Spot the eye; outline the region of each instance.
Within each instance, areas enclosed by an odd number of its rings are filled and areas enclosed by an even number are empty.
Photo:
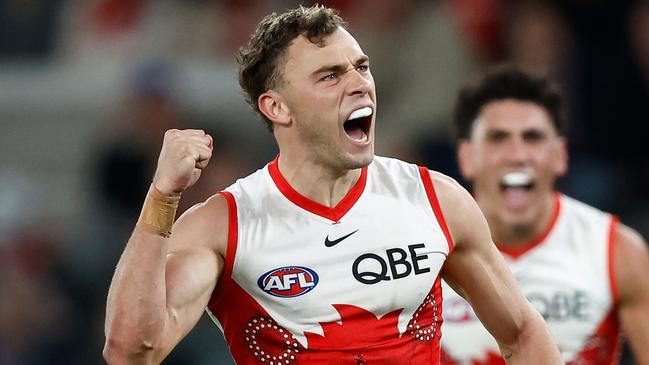
[[[337,76],[336,73],[332,73],[327,75],[320,79],[323,81],[330,81],[335,80]]]
[[[535,130],[531,130],[533,131],[528,131],[523,134],[523,138],[526,142],[531,143],[539,143],[545,140],[546,139],[546,135],[543,131]]]
[[[365,64],[363,64],[356,67],[356,69],[360,72],[365,72],[369,70],[369,65]]]
[[[506,132],[497,130],[492,130],[487,133],[486,137],[487,141],[494,144],[498,144],[503,142],[507,137],[508,139],[508,135]]]

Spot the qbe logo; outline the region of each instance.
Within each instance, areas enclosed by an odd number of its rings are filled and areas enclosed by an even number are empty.
[[[287,266],[272,270],[261,276],[258,280],[258,285],[262,290],[271,295],[279,297],[287,298],[300,296],[312,290],[317,285],[319,280],[318,276],[314,270],[305,267],[297,266]]]

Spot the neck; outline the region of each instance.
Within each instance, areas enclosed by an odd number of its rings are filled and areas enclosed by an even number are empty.
[[[309,160],[304,156],[289,157],[280,154],[278,162],[278,167],[282,175],[291,186],[295,190],[302,195],[325,206],[334,207],[341,201],[357,182],[361,174],[361,169],[343,170],[338,170]]]
[[[543,199],[542,206],[537,217],[535,217],[529,222],[514,223],[504,222],[498,219],[487,217],[494,241],[499,245],[512,248],[524,246],[542,238],[548,233],[548,230],[551,226],[555,217],[555,211],[557,208],[554,195],[552,193],[548,199]]]

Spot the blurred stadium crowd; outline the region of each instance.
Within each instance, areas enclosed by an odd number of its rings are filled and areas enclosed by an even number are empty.
[[[155,165],[164,130],[171,128],[204,128],[216,138],[213,160],[198,184],[183,196],[182,211],[273,159],[276,151],[271,135],[244,102],[238,89],[234,56],[263,14],[296,6],[296,1],[280,0],[0,0],[0,285],[0,365],[65,364],[101,364],[105,298],[114,266],[136,220]],[[609,0],[520,1],[495,0],[332,0],[319,2],[339,9],[370,59],[379,94],[377,152],[417,162],[459,178],[449,130],[453,100],[459,87],[496,63],[511,62],[531,72],[549,74],[564,88],[569,106],[570,174],[561,181],[560,190],[597,207],[613,212],[649,238],[649,129],[643,125],[649,121],[649,3],[645,1]],[[205,317],[165,364],[231,364],[218,329]]]

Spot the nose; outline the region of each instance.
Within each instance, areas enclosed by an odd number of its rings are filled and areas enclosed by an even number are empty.
[[[520,164],[527,163],[531,156],[531,150],[524,140],[520,138],[513,138],[508,145],[508,147],[505,153],[506,159],[513,163]]]
[[[362,96],[367,94],[371,91],[373,82],[371,74],[367,71],[366,73],[362,73],[355,69],[348,72],[348,80],[349,78],[347,89],[349,95],[357,95]]]

